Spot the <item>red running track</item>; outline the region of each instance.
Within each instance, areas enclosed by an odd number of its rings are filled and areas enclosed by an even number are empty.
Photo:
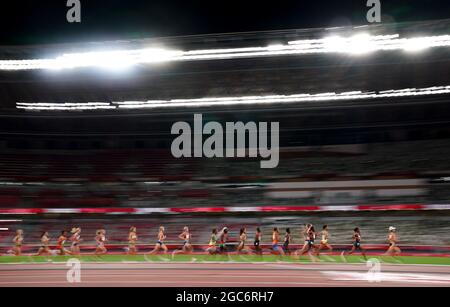
[[[69,283],[66,278],[68,267],[63,263],[51,263],[47,264],[0,264],[0,287],[89,287],[93,286],[108,287],[241,287],[294,287],[311,286],[315,287],[332,286],[346,287],[365,286],[450,286],[450,266],[408,265],[381,264],[381,272],[377,275],[369,275],[367,264],[318,264],[262,263],[247,264],[239,263],[83,263],[81,269],[81,283]]]

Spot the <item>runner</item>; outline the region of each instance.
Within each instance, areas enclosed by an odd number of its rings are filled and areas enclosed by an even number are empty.
[[[63,256],[63,255],[67,254],[71,254],[71,252],[64,248],[64,245],[67,239],[67,232],[63,230],[58,238],[57,243],[57,250],[59,251],[59,255]]]
[[[260,245],[261,243],[262,237],[262,233],[260,227],[256,228],[255,238],[254,241],[254,245],[255,253],[262,256],[262,249]]]
[[[305,254],[305,253],[310,251],[314,246],[315,234],[314,226],[311,224],[306,224],[303,233],[305,240],[303,247],[298,251],[295,252],[296,256],[300,255],[300,256]]]
[[[157,252],[161,249],[162,249],[164,254],[166,254],[168,250],[167,246],[164,243],[165,238],[166,240],[166,235],[164,234],[165,228],[162,226],[160,226],[159,229],[157,242],[153,250],[148,253],[149,254],[153,254]]]
[[[101,230],[97,230],[96,236],[95,238],[97,245],[95,252],[95,255],[99,255],[106,254],[107,252],[107,250],[105,246],[106,238],[106,231],[103,229],[99,229]]]
[[[128,246],[128,254],[133,255],[135,255],[137,251],[136,246],[137,241],[138,239],[137,235],[137,231],[136,227],[132,226],[129,231],[128,240],[129,245]]]
[[[279,231],[277,227],[276,226],[273,230],[272,237],[272,248],[273,252],[277,253],[281,256],[284,256],[284,252],[282,248],[278,245],[279,241]]]
[[[208,247],[206,250],[210,255],[213,255],[217,253],[217,245],[216,247],[217,241],[217,230],[215,227],[213,230],[212,228],[212,233],[210,239]]]
[[[283,249],[285,253],[285,254],[290,255],[291,253],[289,249],[289,244],[290,244],[292,239],[291,234],[290,228],[286,228],[285,236],[284,238]]]
[[[322,230],[321,233],[321,239],[319,247],[318,246],[316,255],[319,256],[320,251],[323,249],[327,249],[331,252],[333,249],[331,245],[329,245],[328,240],[329,236],[328,225],[324,225]]]
[[[191,234],[188,227],[186,225],[183,229],[182,233],[178,236],[180,240],[181,239],[184,240],[183,244],[182,249],[180,249],[173,251],[172,255],[172,259],[174,258],[175,254],[182,253],[188,254],[192,253],[193,249],[193,247],[191,244]]]
[[[75,255],[79,255],[80,253],[80,249],[79,245],[81,242],[82,241],[81,236],[81,228],[77,227],[79,228],[72,228],[71,232],[72,234],[71,238],[70,239],[72,243],[71,246],[71,254]]]
[[[47,255],[52,255],[52,253],[49,247],[49,242],[50,240],[48,232],[43,232],[40,239],[41,243],[41,245],[36,255],[36,256]]]
[[[249,251],[245,246],[247,238],[246,228],[241,228],[240,230],[239,243],[237,249],[237,253],[245,253],[245,254],[249,253]]]
[[[18,229],[14,238],[13,239],[14,246],[13,248],[13,252],[16,256],[20,256],[21,254],[21,250],[24,238],[23,235],[23,231],[22,229]]]
[[[365,249],[361,246],[361,233],[359,228],[357,226],[354,230],[352,237],[353,242],[352,245],[352,249],[346,254],[351,255],[357,250],[360,250],[365,260],[366,259],[367,260],[365,253]],[[344,250],[341,254],[341,256],[345,256],[345,252]]]
[[[401,253],[401,249],[397,246],[398,240],[396,232],[396,228],[392,226],[390,226],[388,230],[389,230],[388,237],[388,241],[389,245],[388,249],[385,254],[386,255],[398,255]]]
[[[228,228],[226,227],[224,227],[220,233],[219,236],[219,252],[222,254],[226,254],[227,252],[227,246],[226,244],[228,240]]]

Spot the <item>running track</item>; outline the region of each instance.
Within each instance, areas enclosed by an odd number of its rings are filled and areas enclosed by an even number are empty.
[[[68,283],[66,279],[68,267],[61,263],[57,264],[0,264],[0,287],[26,287],[30,286],[37,287],[49,286],[60,287],[113,286],[186,287],[280,287],[323,286],[450,286],[450,266],[412,265],[402,265],[382,264],[379,282],[369,282],[367,278],[368,267],[364,264],[303,264],[281,263],[256,263],[252,264],[232,263],[83,263],[81,271],[81,283]]]

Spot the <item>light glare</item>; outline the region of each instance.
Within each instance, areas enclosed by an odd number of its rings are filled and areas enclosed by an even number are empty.
[[[151,48],[132,50],[122,50],[66,54],[52,59],[4,60],[0,60],[0,70],[19,70],[42,69],[59,70],[86,67],[95,67],[113,69],[120,69],[139,64],[178,61],[190,61],[213,60],[247,58],[267,56],[277,56],[328,53],[341,53],[353,55],[359,55],[377,51],[388,50],[418,51],[429,48],[450,46],[450,35],[407,38],[400,38],[399,34],[372,36],[366,33],[362,33],[347,38],[335,36],[318,39],[310,39],[293,41],[283,44],[255,47],[182,51],[157,48]]]

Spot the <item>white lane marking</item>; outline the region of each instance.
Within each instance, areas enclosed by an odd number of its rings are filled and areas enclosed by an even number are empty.
[[[327,254],[323,254],[319,256],[323,258],[327,261],[332,262],[336,262],[336,261],[335,259],[331,257],[326,255]]]
[[[441,283],[450,285],[450,275],[436,274],[428,274],[402,273],[398,272],[394,273],[378,272],[377,276],[381,282],[396,282],[419,283]],[[329,278],[333,280],[348,281],[368,281],[368,276],[367,272],[336,271],[322,271],[321,273]]]

